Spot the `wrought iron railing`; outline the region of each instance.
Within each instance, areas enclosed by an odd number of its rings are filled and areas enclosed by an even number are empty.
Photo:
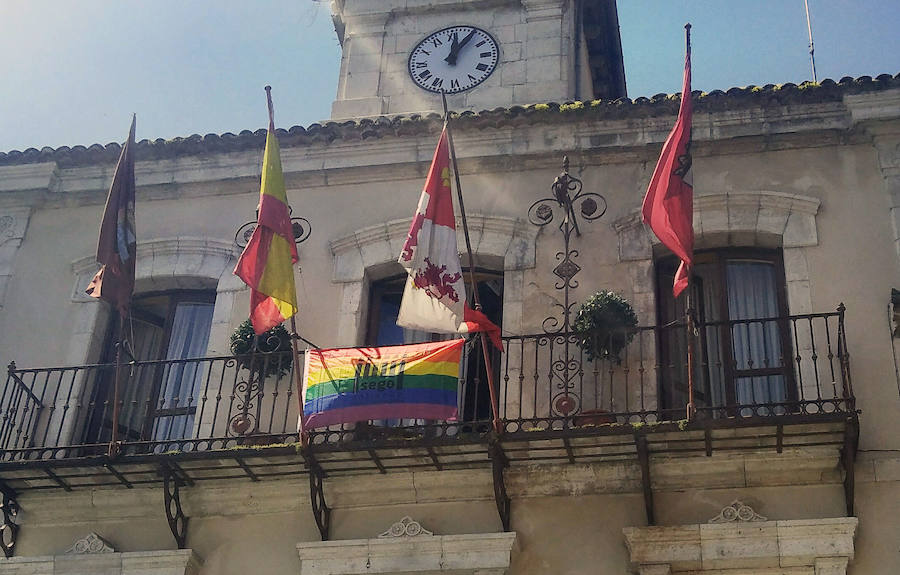
[[[298,403],[290,351],[189,359],[129,362],[121,365],[118,434],[124,453],[151,453],[224,449],[247,445],[296,442]],[[105,453],[111,438],[115,372],[115,364],[19,369],[14,363],[9,366],[7,381],[0,395],[0,449],[2,459],[75,457]]]
[[[559,429],[605,424],[641,424],[685,419],[688,399],[687,330],[683,322],[660,327],[638,327],[610,334],[609,338],[625,336],[628,342],[617,354],[588,359],[582,334],[566,333],[505,338],[501,398],[502,418],[507,432]],[[820,414],[853,413],[855,409],[844,325],[844,307],[835,312],[697,324],[693,382],[698,419],[748,418],[781,415],[814,416]]]
[[[639,327],[608,336],[627,339],[627,344],[614,354],[604,353],[589,361],[581,334],[567,333],[504,337],[504,349],[493,353],[493,374],[498,386],[500,416],[506,433],[559,430],[683,420],[687,403],[686,330],[682,323],[659,327]],[[299,399],[290,351],[178,360],[130,362],[121,366],[118,436],[124,454],[204,451],[298,442]],[[813,417],[855,412],[844,324],[844,309],[835,312],[737,321],[699,323],[696,331],[694,386],[698,418],[723,420],[791,416]],[[21,369],[10,363],[7,380],[0,394],[0,460],[66,458],[106,454],[111,436],[115,364]],[[491,430],[491,408],[483,357],[473,342],[468,346],[460,386],[460,421],[388,420],[337,426],[310,432],[312,445],[334,445],[393,439],[453,440],[482,435]]]

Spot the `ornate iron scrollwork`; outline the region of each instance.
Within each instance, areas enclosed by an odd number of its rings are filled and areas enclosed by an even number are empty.
[[[577,303],[571,300],[569,291],[577,288],[579,284],[574,278],[583,269],[576,262],[579,252],[570,246],[572,231],[580,237],[579,217],[588,222],[596,220],[605,214],[608,206],[604,196],[593,192],[584,192],[581,180],[569,174],[569,158],[565,156],[563,166],[563,172],[553,181],[551,197],[543,198],[533,203],[528,210],[529,221],[534,225],[542,227],[554,221],[556,209],[561,210],[563,215],[559,227],[563,234],[564,249],[556,254],[558,263],[551,272],[558,278],[554,288],[563,292],[563,303],[553,304],[559,309],[559,314],[550,315],[542,321],[542,328],[547,337],[537,341],[540,346],[549,346],[551,351],[551,379],[552,391],[551,408],[555,414],[568,418],[581,410],[581,399],[578,395],[576,382],[582,371],[582,365],[573,348],[577,343],[577,338],[571,334],[573,309]]]
[[[291,217],[292,230],[295,244],[299,244],[305,241],[311,235],[311,224],[306,218],[300,217]],[[237,229],[234,240],[235,244],[241,249],[245,248],[251,237],[257,225],[258,220],[254,220],[244,224]],[[288,206],[289,212],[292,212],[292,208]]]
[[[186,546],[186,533],[188,520],[183,511],[180,500],[180,487],[182,482],[171,468],[165,467],[163,470],[164,488],[164,502],[166,515],[169,526],[179,549],[184,549]]]
[[[13,520],[17,515],[19,510],[19,506],[16,499],[15,493],[7,489],[2,489],[2,500],[0,500],[0,511],[2,511],[2,524],[0,524],[0,545],[6,558],[11,558],[14,554],[19,526]]]

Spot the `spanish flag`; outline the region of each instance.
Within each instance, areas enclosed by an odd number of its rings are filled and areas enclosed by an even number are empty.
[[[256,334],[261,334],[296,314],[298,309],[292,264],[298,261],[283,176],[278,142],[275,133],[270,90],[267,86],[267,91],[270,117],[263,163],[257,225],[233,272],[251,288],[250,319]]]

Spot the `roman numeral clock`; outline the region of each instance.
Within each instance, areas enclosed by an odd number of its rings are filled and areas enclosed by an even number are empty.
[[[421,88],[436,93],[443,91],[449,94],[462,92],[475,87],[488,78],[496,68],[499,57],[498,45],[492,36],[484,30],[470,26],[456,26],[440,30],[429,35],[419,42],[411,52],[408,62],[408,70],[413,81]]]

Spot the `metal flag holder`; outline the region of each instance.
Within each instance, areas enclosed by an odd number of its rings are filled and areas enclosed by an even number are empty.
[[[248,377],[237,379],[233,392],[237,397],[236,402],[237,412],[229,422],[228,431],[236,436],[249,436],[257,432],[259,421],[258,414],[254,412],[259,410],[264,391],[263,387],[265,379],[270,371],[276,371],[284,365],[285,360],[281,358],[280,352],[286,352],[283,343],[277,336],[263,337],[254,335],[247,355],[260,357],[248,361],[244,366],[249,372]],[[311,235],[311,226],[308,220],[302,217],[292,217],[291,221],[294,241],[297,246],[303,243]],[[243,250],[251,238],[259,220],[254,220],[241,225],[235,234],[234,243]],[[291,323],[291,339],[297,338],[316,348],[312,343],[297,334],[295,324]],[[273,359],[267,360],[264,355],[269,355]],[[291,358],[296,363],[296,353]],[[235,365],[240,365],[239,361],[235,359]],[[299,369],[296,364],[292,369]],[[289,212],[293,209],[288,205]]]
[[[607,210],[607,202],[603,196],[594,192],[584,192],[582,181],[569,173],[569,157],[565,156],[563,162],[563,171],[554,181],[551,188],[554,195],[535,201],[528,210],[528,219],[534,226],[545,227],[555,220],[556,210],[562,210],[562,220],[558,226],[563,235],[564,246],[562,251],[557,252],[556,258],[559,262],[552,271],[558,279],[554,288],[563,292],[563,303],[553,304],[560,309],[558,314],[551,314],[542,321],[542,329],[548,337],[538,341],[545,345],[552,342],[562,347],[561,356],[551,358],[551,412],[563,417],[572,417],[581,410],[581,399],[576,381],[582,371],[581,361],[577,355],[577,338],[572,332],[572,313],[577,302],[572,299],[571,291],[577,288],[579,284],[574,278],[583,269],[575,261],[579,254],[578,250],[571,247],[572,233],[580,237],[579,218],[589,223],[603,216]]]

